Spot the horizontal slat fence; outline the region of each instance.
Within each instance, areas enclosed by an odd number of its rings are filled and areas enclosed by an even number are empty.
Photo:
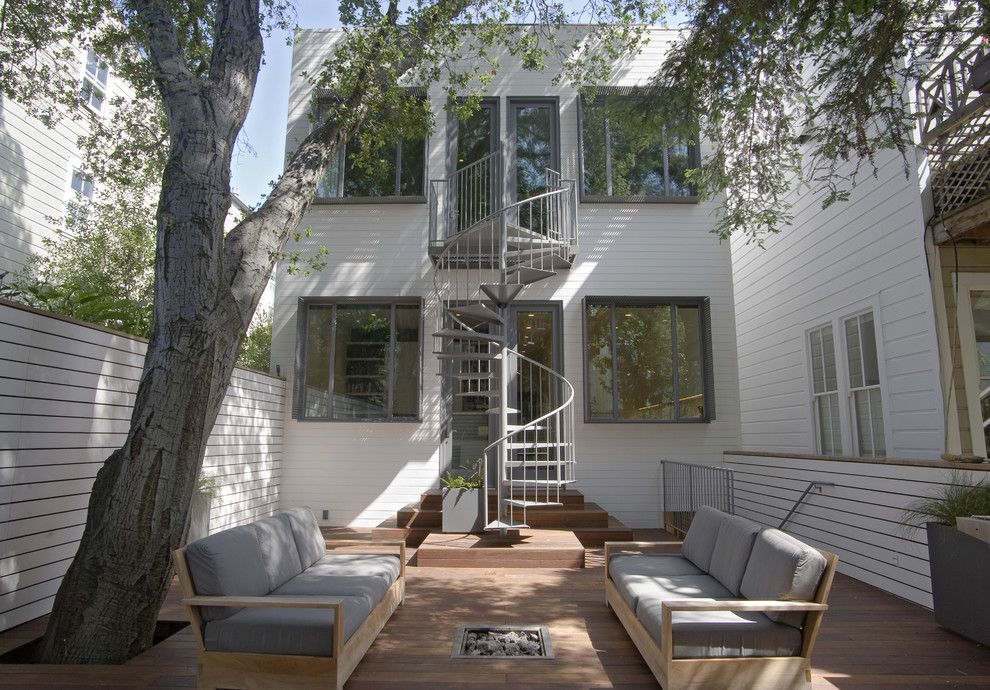
[[[912,462],[866,462],[853,459],[810,457],[787,457],[749,453],[725,453],[725,464],[734,470],[736,513],[770,526],[777,527],[812,481],[831,482],[835,485],[812,490],[787,522],[785,531],[839,556],[839,571],[905,599],[930,608],[932,604],[926,535],[924,531],[905,524],[904,510],[920,497],[932,495],[941,486],[951,483],[955,475],[959,481],[977,481],[990,475],[983,469],[959,468]]]
[[[73,558],[85,521],[90,489],[103,460],[125,439],[146,345],[144,341],[0,300],[0,631],[48,613],[62,576]],[[281,467],[284,379],[237,368],[205,451],[204,472],[216,476],[221,496],[211,509],[211,531],[237,525],[271,514],[278,508]]]

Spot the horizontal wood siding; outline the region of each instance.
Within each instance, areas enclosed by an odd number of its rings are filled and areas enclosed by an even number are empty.
[[[881,343],[879,352],[887,430],[886,447],[888,457],[937,461],[944,450],[945,432],[934,309],[924,245],[924,224],[917,176],[905,180],[903,162],[895,153],[878,157],[878,178],[863,174],[849,201],[821,209],[821,195],[802,190],[791,194],[794,222],[766,240],[764,249],[738,235],[732,238],[736,330],[738,341],[743,450],[806,454],[817,452],[812,407],[807,331],[835,318],[842,318],[872,308]]]
[[[905,523],[904,510],[920,497],[932,495],[954,479],[969,482],[990,476],[986,470],[960,470],[947,465],[876,463],[853,460],[814,458],[796,458],[726,453],[724,463],[734,471],[736,513],[777,528],[812,481],[832,482],[836,484],[811,491],[782,529],[840,557],[839,571],[903,598],[930,608],[932,604],[926,533]]]
[[[61,578],[75,553],[84,526],[91,486],[104,460],[125,438],[146,344],[141,340],[0,301],[0,629],[6,629],[49,612]],[[284,380],[241,368],[236,369],[205,454],[204,472],[217,476],[221,497],[212,510],[211,529],[224,528],[270,514],[278,509]]]
[[[528,286],[516,301],[559,301],[563,315],[563,369],[577,393],[578,490],[632,527],[659,527],[659,460],[666,459],[719,462],[724,451],[739,448],[739,419],[729,246],[710,234],[714,204],[584,203],[579,206],[580,246],[575,266],[550,279]],[[427,490],[438,486],[441,389],[431,336],[436,323],[432,267],[427,255],[429,205],[422,203],[314,204],[300,225],[313,231],[292,248],[305,254],[326,246],[330,262],[322,272],[304,276],[277,275],[272,361],[292,381],[295,355],[297,301],[310,297],[420,297],[424,301],[421,421],[417,423],[287,422],[282,477],[282,505],[311,505],[320,517],[326,509],[328,525],[374,526]],[[717,418],[713,423],[618,424],[584,423],[584,345],[582,299],[587,296],[711,297]],[[507,99],[558,96],[563,178],[580,179],[579,98],[574,88],[551,84],[555,71],[541,74],[523,71],[516,60],[506,56],[487,95],[499,98],[502,128],[508,123]],[[309,91],[300,73],[318,68],[332,46],[335,32],[318,30],[300,32],[295,43],[287,139],[288,151],[309,131]],[[642,84],[652,73],[670,35],[658,32],[642,55],[614,63],[615,85]],[[438,90],[430,94],[439,120],[428,145],[427,180],[447,177],[445,94]]]

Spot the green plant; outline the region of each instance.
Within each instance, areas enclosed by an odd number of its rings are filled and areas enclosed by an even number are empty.
[[[220,485],[217,477],[214,475],[202,473],[197,482],[195,493],[209,498],[211,502],[215,501],[220,502]]]
[[[951,483],[941,486],[934,495],[917,499],[904,510],[905,521],[912,525],[923,527],[926,522],[934,522],[955,527],[957,517],[966,517],[974,515],[990,515],[990,480],[982,480],[975,484],[965,484],[959,478],[954,476]]]
[[[441,476],[440,480],[446,488],[461,489],[474,489],[483,488],[484,482],[479,471],[468,476],[454,475],[448,470],[445,476]]]

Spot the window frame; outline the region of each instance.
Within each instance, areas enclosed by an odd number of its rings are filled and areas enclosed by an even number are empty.
[[[952,283],[956,287],[957,303],[956,307],[958,339],[963,371],[963,391],[965,396],[972,452],[977,455],[986,455],[989,451],[983,429],[983,420],[979,386],[970,382],[980,380],[979,352],[976,346],[976,330],[973,318],[971,291],[990,291],[990,273],[974,272],[952,272]]]
[[[351,141],[347,142],[336,154],[336,160],[327,167],[327,173],[336,165],[337,171],[337,196],[319,196],[319,186],[312,202],[315,205],[363,204],[376,203],[399,204],[415,204],[426,203],[427,195],[429,160],[429,148],[430,136],[424,135],[422,144],[423,148],[422,155],[423,160],[422,179],[419,194],[411,195],[355,196],[342,196],[345,180],[346,158]],[[401,191],[401,177],[403,141],[395,142],[396,156],[393,162],[395,170],[395,191]],[[337,97],[328,90],[316,95],[316,124],[322,120],[322,112],[324,104],[334,101]],[[425,99],[426,93],[421,88],[409,88],[409,97]]]
[[[676,204],[697,204],[701,199],[692,186],[693,194],[680,196],[676,195],[651,196],[639,195],[594,195],[585,193],[585,109],[588,103],[602,103],[613,98],[626,99],[632,97],[635,87],[602,87],[593,99],[588,99],[583,95],[578,98],[578,150],[580,179],[577,184],[581,203],[653,203]],[[690,143],[688,147],[688,164],[692,167],[700,166],[700,150],[697,143]],[[664,147],[664,174],[665,190],[670,188],[669,169],[667,165],[669,147]],[[611,141],[606,136],[604,141],[606,148],[610,148]],[[606,168],[611,175],[611,158],[606,163]]]
[[[84,176],[81,167],[74,165],[70,165],[69,183],[68,187],[69,201],[73,203],[88,203],[94,200],[96,193],[96,188],[95,183]],[[76,185],[77,179],[80,183],[81,189],[76,189]]]
[[[345,423],[349,422],[370,423],[418,423],[422,421],[423,409],[423,397],[424,307],[422,297],[303,297],[298,299],[296,328],[297,332],[294,369],[292,410],[291,417],[300,422]],[[387,306],[391,309],[391,322],[388,359],[389,409],[386,417],[361,417],[335,418],[333,414],[334,377],[333,368],[336,352],[337,309],[348,306],[378,305]],[[309,330],[309,309],[313,306],[332,306],[334,310],[331,322],[328,393],[329,397],[326,417],[305,416],[305,405],[307,346]],[[395,353],[396,345],[395,310],[396,306],[416,306],[419,310],[417,348],[416,360],[418,367],[416,378],[416,415],[395,417],[391,408],[394,403],[395,377]]]
[[[803,346],[805,352],[809,398],[809,416],[812,426],[812,453],[828,457],[850,457],[879,460],[890,457],[892,437],[890,422],[889,395],[885,367],[880,304],[874,299],[854,305],[849,309],[827,315],[805,324]],[[855,391],[864,389],[852,386],[850,375],[851,370],[846,331],[846,322],[857,319],[868,313],[872,313],[879,385],[867,387],[880,390],[884,449],[884,455],[864,454],[860,447],[854,400]],[[836,369],[841,447],[840,454],[829,454],[824,451],[821,441],[821,431],[816,413],[813,370],[810,337],[812,332],[831,325]]]
[[[518,145],[517,112],[518,108],[535,107],[548,107],[551,113],[550,128],[550,168],[562,174],[561,165],[561,150],[560,99],[556,96],[540,96],[536,97],[506,97],[506,129],[505,138],[506,152],[505,156],[506,166],[505,174],[506,180],[504,206],[509,206],[517,202],[518,180],[518,164],[517,149]]]
[[[87,48],[82,67],[82,82],[80,95],[86,108],[96,114],[102,114],[107,97],[110,73],[109,66],[92,48]],[[98,107],[93,104],[94,93],[100,94]],[[90,72],[91,59],[95,59],[96,69],[95,73]],[[103,80],[99,79],[102,72]]]
[[[711,299],[706,296],[668,297],[614,296],[590,295],[584,297],[581,304],[582,314],[583,345],[582,362],[584,381],[583,387],[584,401],[584,419],[585,423],[624,424],[706,424],[716,420],[716,399],[714,379],[714,348],[711,324]],[[704,415],[697,417],[662,419],[629,419],[618,417],[617,392],[615,384],[616,364],[613,356],[613,369],[612,388],[613,402],[612,417],[591,416],[591,377],[589,373],[590,362],[588,358],[589,334],[587,313],[589,305],[611,305],[614,320],[614,308],[619,304],[639,306],[675,306],[696,307],[699,311],[699,344],[701,349],[702,389],[704,400]],[[673,370],[675,398],[678,390],[678,371]],[[671,359],[676,360],[676,339]],[[671,325],[672,329],[676,329],[676,316]]]

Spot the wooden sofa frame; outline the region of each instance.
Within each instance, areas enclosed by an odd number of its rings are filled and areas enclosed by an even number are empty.
[[[335,540],[326,542],[327,548],[362,546],[362,553],[381,553],[378,546],[398,547],[400,573],[383,598],[345,643],[343,635],[346,612],[343,597],[321,596],[201,596],[195,594],[185,555],[185,546],[173,551],[173,558],[198,651],[197,688],[334,688],[341,689],[374,641],[395,609],[404,602],[406,553],[404,541]],[[206,651],[203,637],[203,622],[199,612],[200,606],[251,606],[297,608],[328,608],[334,611],[332,657]]]
[[[743,599],[719,601],[687,599],[663,602],[661,616],[661,646],[657,644],[623,599],[609,575],[609,558],[617,552],[680,553],[681,542],[605,542],[605,579],[606,605],[611,607],[664,690],[719,690],[763,688],[811,688],[811,655],[824,612],[838,560],[836,555],[817,549],[826,559],[826,565],[813,600],[808,602],[790,601],[755,601]],[[802,630],[802,650],[798,656],[773,657],[673,658],[672,612],[691,611],[807,611],[808,615]]]

